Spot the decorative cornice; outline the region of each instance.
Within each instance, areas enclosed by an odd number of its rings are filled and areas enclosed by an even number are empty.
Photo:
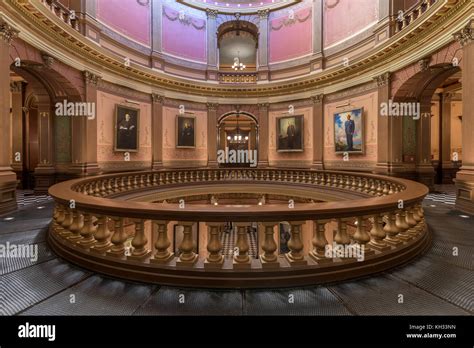
[[[391,72],[387,72],[375,77],[374,76],[374,81],[376,81],[378,87],[380,87],[388,85],[390,81],[391,76]]]
[[[220,104],[214,103],[208,103],[206,104],[208,111],[217,111],[217,109],[219,105]]]
[[[95,85],[93,86],[98,86],[99,82],[101,79],[101,77],[92,73],[88,71],[84,71],[83,74],[85,83],[88,84]]]
[[[19,31],[8,24],[4,19],[0,17],[0,38],[6,42],[7,44],[11,44],[11,43],[14,38],[18,36]]]
[[[287,96],[304,91],[328,89],[333,90],[332,86],[342,81],[346,81],[356,77],[363,84],[365,79],[373,78],[369,74],[375,70],[383,71],[384,67],[394,65],[402,67],[397,61],[406,56],[413,55],[414,49],[419,47],[419,41],[426,42],[427,46],[433,46],[433,52],[440,47],[435,47],[441,36],[447,41],[449,28],[458,24],[459,20],[468,16],[473,4],[470,0],[458,0],[453,4],[447,4],[442,1],[437,1],[427,16],[423,15],[423,20],[414,22],[413,30],[402,31],[386,42],[369,50],[360,58],[353,61],[349,67],[330,67],[319,73],[305,77],[254,86],[215,85],[215,83],[197,82],[192,83],[184,78],[160,73],[139,65],[124,67],[123,61],[115,57],[105,49],[91,44],[88,40],[58,19],[54,20],[49,11],[43,4],[32,1],[19,2],[15,0],[4,0],[7,7],[12,8],[22,24],[29,24],[27,36],[27,42],[34,45],[34,39],[42,40],[54,50],[60,50],[67,54],[78,56],[94,65],[103,66],[104,70],[111,72],[121,78],[158,88],[182,94],[216,98],[223,97],[240,98],[244,95],[248,98],[272,97]],[[351,88],[350,82],[346,82],[343,88]],[[413,63],[412,59],[407,65]],[[395,68],[391,71],[399,70]]]
[[[151,96],[152,102],[158,104],[163,104],[164,102],[165,97],[161,95],[154,93],[152,93]]]
[[[457,41],[462,45],[460,46],[465,46],[473,42],[474,38],[474,19],[471,19],[466,27],[461,30],[460,32],[456,33],[453,35],[456,41]]]
[[[430,63],[430,58],[424,58],[418,61],[418,63],[419,67],[421,72],[427,71],[429,69]]]

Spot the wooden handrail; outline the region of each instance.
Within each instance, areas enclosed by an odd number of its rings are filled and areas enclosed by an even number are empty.
[[[86,195],[76,190],[79,185],[85,185],[120,178],[165,174],[204,173],[210,174],[212,179],[212,173],[239,172],[239,170],[211,169],[192,169],[186,170],[136,172],[104,175],[90,178],[77,179],[57,184],[49,188],[49,193],[57,203],[68,205],[70,201],[74,199],[76,209],[93,213],[134,218],[153,219],[165,219],[189,221],[240,221],[272,221],[276,218],[292,221],[311,219],[322,219],[360,215],[367,215],[396,208],[400,202],[407,205],[420,202],[429,192],[427,186],[408,180],[369,174],[329,171],[262,169],[255,169],[249,170],[258,173],[273,173],[292,172],[298,176],[316,174],[335,175],[377,180],[381,183],[390,183],[404,188],[398,192],[388,195],[341,202],[327,202],[315,204],[297,204],[292,210],[282,206],[270,206],[243,207],[235,208],[223,206],[214,206],[194,204],[186,206],[182,209],[177,209],[177,205],[162,205],[154,203],[134,202]],[[198,182],[168,184],[173,186],[194,184]],[[136,187],[135,190],[152,188],[158,186],[151,186]],[[245,181],[235,178],[227,181],[236,183]],[[214,180],[200,180],[200,184],[207,182],[216,183]],[[267,181],[273,184],[278,184],[278,181]],[[281,184],[291,184],[287,180]],[[131,192],[135,189],[128,189],[127,193]],[[306,184],[315,187],[319,185],[311,184]]]

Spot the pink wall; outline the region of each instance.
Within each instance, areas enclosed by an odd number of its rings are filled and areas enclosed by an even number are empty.
[[[295,18],[291,21],[288,14],[284,16],[273,19],[269,22],[269,60],[271,63],[293,59],[312,53],[312,9],[309,7],[294,12]]]
[[[324,17],[323,21],[324,25],[324,46],[326,47],[337,43],[362,30],[378,20],[379,0],[324,0]]]
[[[162,42],[163,51],[179,57],[202,62],[207,62],[207,39],[206,20],[192,17],[187,14],[183,21],[179,20],[179,12],[163,5]]]
[[[149,46],[151,42],[151,7],[150,3],[146,5],[141,5],[135,0],[97,0],[97,19],[119,32],[132,39]]]
[[[140,108],[139,131],[139,151],[136,153],[130,151],[130,162],[138,161],[149,162],[151,165],[152,155],[151,122],[151,104],[145,103],[141,103],[138,105],[125,103],[125,98],[102,92],[98,92],[97,99],[97,148],[98,162],[120,162],[123,166],[124,156],[124,152],[114,152],[114,125],[115,109],[117,104],[123,105],[127,105],[132,108]]]

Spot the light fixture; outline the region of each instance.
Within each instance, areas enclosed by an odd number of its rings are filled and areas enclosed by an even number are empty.
[[[4,221],[10,221],[14,220],[14,217],[8,217],[4,218]]]
[[[240,60],[240,53],[238,50],[238,54],[237,57],[234,58],[234,64],[232,65],[232,69],[234,69],[236,71],[241,71],[245,69],[246,67]]]
[[[467,215],[459,215],[461,218],[468,219],[471,217]]]

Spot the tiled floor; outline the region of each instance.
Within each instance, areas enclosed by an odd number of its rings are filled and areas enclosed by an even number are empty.
[[[213,290],[185,289],[129,282],[109,278],[74,266],[54,255],[45,241],[45,232],[52,210],[52,201],[45,200],[35,203],[11,215],[11,220],[0,219],[0,244],[9,243],[38,244],[39,259],[35,261],[20,259],[0,259],[0,315],[214,315],[218,314],[235,315],[419,315],[427,314],[444,315],[472,315],[474,310],[474,274],[473,270],[474,238],[474,216],[464,217],[438,194],[432,194],[425,202],[426,217],[434,236],[433,244],[429,252],[407,265],[373,277],[334,284],[288,289],[256,290]]]

